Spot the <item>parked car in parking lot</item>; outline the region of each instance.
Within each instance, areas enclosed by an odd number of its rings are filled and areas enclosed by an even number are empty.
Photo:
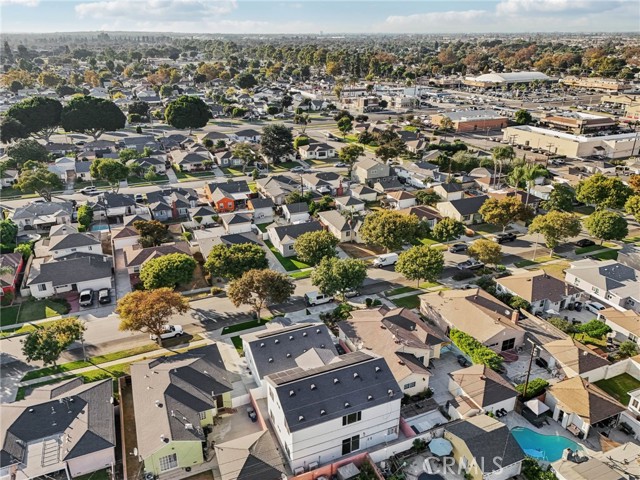
[[[89,289],[85,289],[80,292],[79,299],[79,305],[83,307],[87,307],[92,305],[94,299],[93,290]]]
[[[494,238],[495,241],[500,244],[504,243],[509,242],[515,241],[517,237],[515,233],[511,232],[507,232],[509,233],[503,233],[497,234]]]
[[[452,244],[449,248],[449,252],[454,253],[464,252],[468,250],[468,245],[463,243],[455,243],[457,244]]]
[[[601,310],[605,309],[605,306],[598,302],[589,302],[585,303],[584,308],[588,311],[597,315]]]
[[[178,325],[165,325],[163,330],[165,331],[159,336],[162,340],[182,336],[184,332],[182,326]],[[151,340],[157,340],[157,336],[153,334],[150,335]]]
[[[595,242],[589,239],[582,239],[576,242],[576,246],[582,248],[593,246],[595,245]]]

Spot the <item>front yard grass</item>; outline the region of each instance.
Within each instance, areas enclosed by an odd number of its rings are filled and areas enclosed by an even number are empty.
[[[514,263],[514,267],[515,266],[519,268],[524,268],[529,266],[536,265],[552,261],[559,257],[549,256],[542,256],[538,257],[534,260],[525,259]]]
[[[291,273],[289,275],[292,279],[296,280],[301,279],[308,278],[312,275],[313,269],[307,269],[309,270],[305,270]]]
[[[407,286],[403,286],[398,288],[397,288],[384,292],[385,296],[390,297],[406,293],[415,292],[419,291],[418,289],[413,287]]]
[[[577,255],[585,254],[596,251],[603,250],[608,250],[606,251],[613,249],[618,246],[614,245],[616,244],[608,243],[608,242],[601,245],[594,245],[586,247],[580,248],[576,248],[574,253]]]
[[[616,250],[605,250],[607,251],[600,252],[593,255],[593,257],[598,259],[601,260],[617,260],[618,256],[618,251]]]
[[[243,343],[241,338],[238,334],[238,336],[231,337],[231,340],[235,348],[239,355],[243,355]]]
[[[297,257],[284,257],[280,252],[270,241],[266,241],[265,243],[281,264],[287,272],[310,268],[310,265],[307,264],[298,260]]]
[[[627,237],[622,240],[625,243],[640,243],[640,236],[636,236],[632,237]]]
[[[223,335],[227,334],[234,333],[245,330],[259,327],[264,325],[270,321],[271,317],[266,318],[262,318],[259,320],[253,320],[237,324],[227,326],[222,329],[222,333]]]
[[[402,307],[412,309],[418,308],[420,304],[419,294],[403,297],[396,299],[392,299],[392,302],[398,307]]]
[[[0,310],[0,326],[6,326],[16,324],[18,316],[20,307],[18,304],[13,306],[2,307]]]
[[[46,322],[42,322],[36,325],[32,324],[26,324],[19,327],[3,330],[5,331],[0,332],[0,338],[13,337],[13,336],[24,335],[34,330],[38,327],[44,328],[53,324],[58,320],[53,320]],[[69,318],[74,318],[73,316]]]
[[[43,319],[65,314],[69,311],[67,306],[61,303],[48,299],[42,300],[33,300],[22,303],[20,307],[20,311],[18,315],[17,323],[24,323]]]
[[[569,262],[565,261],[559,261],[557,262],[549,263],[542,266],[538,266],[534,269],[543,269],[547,274],[559,279],[564,280],[565,274],[565,270],[570,266]]]
[[[75,476],[75,480],[110,480],[111,478],[108,471],[106,469],[102,470],[76,477]]]
[[[623,374],[604,380],[596,381],[594,384],[618,400],[624,405],[627,406],[630,398],[628,392],[640,388],[640,381],[636,379],[628,373],[623,373]]]

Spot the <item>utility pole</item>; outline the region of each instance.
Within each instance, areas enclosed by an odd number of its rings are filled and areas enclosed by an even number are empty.
[[[535,352],[535,351],[537,347],[529,338],[528,340],[532,346],[531,354],[528,366],[523,392],[522,396],[526,399],[526,394],[527,392],[530,375],[532,365]]]

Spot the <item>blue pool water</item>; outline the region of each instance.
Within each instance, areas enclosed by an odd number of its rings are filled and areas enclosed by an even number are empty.
[[[100,231],[109,230],[109,225],[95,225],[91,226],[91,231]]]
[[[562,458],[563,451],[568,448],[574,451],[581,449],[579,445],[571,439],[561,436],[543,435],[529,429],[521,427],[516,427],[510,431],[526,455],[545,461],[552,462]]]

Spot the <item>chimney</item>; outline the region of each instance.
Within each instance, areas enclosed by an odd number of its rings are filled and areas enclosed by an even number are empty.
[[[512,311],[511,320],[512,322],[517,325],[519,321],[520,312],[519,309],[515,309]]]
[[[171,204],[172,209],[172,213],[173,219],[178,219],[179,217],[178,211],[175,200],[173,200]]]

